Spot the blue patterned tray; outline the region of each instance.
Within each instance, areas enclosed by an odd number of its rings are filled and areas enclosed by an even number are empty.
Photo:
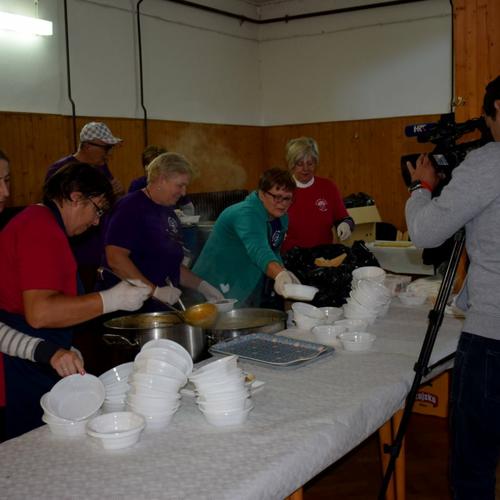
[[[294,364],[311,360],[326,353],[332,352],[334,348],[319,344],[266,333],[254,333],[235,338],[231,340],[217,343],[210,348],[210,352],[219,353],[227,355],[234,354],[242,358],[276,366],[288,366]]]

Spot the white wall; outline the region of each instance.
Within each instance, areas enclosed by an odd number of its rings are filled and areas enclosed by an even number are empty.
[[[448,2],[437,0],[394,7],[387,7],[314,19],[295,21],[286,25],[263,25],[260,35],[260,52],[263,96],[262,107],[264,124],[316,122],[439,113],[449,111],[451,96],[451,14]],[[293,1],[283,13],[284,3],[277,3],[261,11],[266,18],[297,13],[296,5],[305,3]],[[354,2],[335,2],[335,9]],[[318,2],[317,10],[327,9],[325,2]]]
[[[450,98],[451,52],[450,9],[446,0],[431,0],[415,4],[278,24],[259,26],[176,5],[164,0],[145,0],[141,7],[144,68],[145,102],[150,118],[199,122],[258,125],[326,121],[443,112],[448,110]],[[140,105],[135,8],[136,0],[68,0],[73,94],[77,115],[143,117]],[[39,17],[54,21],[54,36],[23,39],[0,32],[0,110],[70,114],[71,108],[67,98],[63,6],[62,0],[39,0]],[[196,0],[217,7],[253,17],[272,17],[332,7],[332,2],[324,0],[277,1],[259,8],[247,0]],[[21,14],[32,14],[33,0],[0,0],[0,9]],[[354,4],[349,0],[338,0],[334,7]]]

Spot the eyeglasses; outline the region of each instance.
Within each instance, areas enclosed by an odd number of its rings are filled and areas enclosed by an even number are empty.
[[[108,152],[114,147],[114,145],[110,144],[101,144],[93,142],[87,141],[86,140],[86,144],[87,144],[104,149],[107,153]]]
[[[292,195],[288,196],[283,196],[274,194],[268,191],[265,191],[265,194],[270,195],[273,200],[276,204],[277,203],[291,204],[293,200],[293,196]]]
[[[91,202],[94,207],[97,217],[100,218],[105,214],[106,210],[100,207],[89,197],[86,198]]]

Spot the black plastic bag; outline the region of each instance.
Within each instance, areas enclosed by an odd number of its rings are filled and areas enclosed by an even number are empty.
[[[351,248],[340,244],[322,245],[310,248],[301,248],[295,247],[289,250],[283,257],[284,266],[296,275],[302,284],[314,286],[319,290],[311,303],[317,307],[330,306],[338,307],[345,303],[351,289],[352,272],[355,268],[365,266],[379,266],[378,261],[369,250],[363,241],[356,241]],[[320,257],[330,260],[344,253],[347,255],[344,261],[337,267],[326,267],[318,266],[313,262]]]

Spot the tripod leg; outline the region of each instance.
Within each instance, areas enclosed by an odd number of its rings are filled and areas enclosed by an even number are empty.
[[[393,436],[393,432],[392,419],[389,419],[383,426],[379,428],[378,434],[379,436],[380,454],[382,469],[382,474],[385,474],[390,458],[388,454],[386,453],[384,448],[387,444],[388,447],[392,442]],[[385,500],[395,500],[394,476],[390,481],[386,492],[385,493]]]

